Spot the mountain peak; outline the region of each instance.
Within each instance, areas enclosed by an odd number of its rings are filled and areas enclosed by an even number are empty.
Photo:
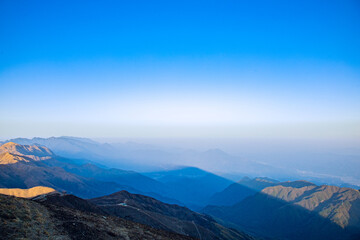
[[[15,147],[19,146],[21,145],[14,142],[10,141],[11,142],[4,143],[4,144],[0,146],[0,149],[6,149],[17,148]]]
[[[36,155],[47,156],[54,155],[54,154],[51,150],[46,147],[37,145],[23,145],[16,143],[10,141],[0,146],[0,153],[7,152],[15,154],[30,155]]]
[[[0,146],[0,163],[3,164],[18,163],[16,162],[23,161],[28,162],[32,160],[38,161],[43,160],[49,159],[54,156],[54,153],[49,149],[45,147],[34,145],[22,145],[12,142],[8,142]]]

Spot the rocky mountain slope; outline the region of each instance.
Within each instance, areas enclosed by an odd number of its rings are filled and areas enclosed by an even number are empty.
[[[166,204],[150,197],[137,194],[131,194],[125,191],[121,191],[110,195],[89,200],[112,215],[124,218],[151,226],[155,228],[174,232],[190,236],[201,239],[253,239],[249,236],[232,229],[226,228],[214,221],[211,217],[191,211],[187,208],[172,204]]]
[[[196,213],[184,207],[163,203],[157,200],[143,195],[134,194],[123,191],[106,196],[90,200],[84,200],[73,195],[56,192],[37,196],[28,201],[23,201],[19,198],[13,198],[0,195],[0,218],[4,224],[3,228],[5,236],[19,236],[24,235],[28,237],[33,238],[36,233],[45,238],[42,234],[43,233],[54,238],[66,238],[68,233],[72,239],[85,235],[95,234],[100,239],[111,239],[113,235],[119,237],[118,230],[119,226],[115,226],[114,222],[126,224],[130,231],[139,230],[139,226],[150,231],[160,235],[167,232],[168,236],[171,232],[178,236],[187,236],[199,239],[246,239],[250,240],[255,239],[248,235],[232,229],[227,228],[217,223],[210,217],[202,214]],[[27,226],[33,224],[34,228],[22,229],[18,232],[13,231],[15,228]],[[21,210],[15,209],[13,205],[22,208]],[[138,239],[144,239],[139,234]],[[44,215],[46,219],[40,219]],[[134,222],[141,224],[137,226]],[[110,224],[106,227],[102,225]],[[105,234],[100,232],[105,230]],[[99,222],[95,224],[95,220]],[[155,231],[156,228],[159,232]]]
[[[304,181],[278,183],[274,186],[267,187],[255,194],[249,196],[237,203],[231,206],[208,206],[202,211],[215,217],[235,224],[237,228],[267,237],[283,239],[356,239],[360,237],[360,223],[359,219],[360,213],[360,195],[359,191],[352,189],[326,185],[320,186]]]
[[[228,186],[228,187],[212,196],[209,201],[209,205],[228,206],[234,205],[249,196],[253,195],[267,187],[279,185],[287,186],[289,185],[293,186],[297,185],[301,185],[305,183],[305,181],[285,182],[280,182],[276,180],[268,178],[257,177],[252,179],[248,177],[245,177],[239,181]]]
[[[114,239],[159,239],[183,240],[192,238],[187,236],[152,228],[148,226],[103,214],[86,207],[81,210],[75,208],[83,205],[79,201],[77,207],[73,200],[69,200],[69,204],[76,207],[71,208],[47,201],[42,202],[2,195],[0,193],[0,239],[50,239],[67,240]]]
[[[352,227],[360,228],[360,192],[350,188],[342,188],[335,186],[321,185],[323,186],[309,185],[297,188],[279,185],[277,186],[265,188],[262,192],[268,195],[285,201],[294,205],[300,206],[310,211],[316,212],[321,216],[337,224],[343,228]]]
[[[9,142],[0,146],[0,164],[11,164],[21,162],[26,162],[46,160],[52,158],[54,155],[48,148],[34,145],[33,146],[25,145],[21,145],[16,143],[10,142]]]

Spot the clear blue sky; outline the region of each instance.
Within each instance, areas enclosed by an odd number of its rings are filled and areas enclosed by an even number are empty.
[[[0,119],[0,137],[70,135],[94,137],[242,137],[287,137],[360,138],[360,1],[75,1],[11,1],[1,0],[0,5],[0,105],[2,112]]]

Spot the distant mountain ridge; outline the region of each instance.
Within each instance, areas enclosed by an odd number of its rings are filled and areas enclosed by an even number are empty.
[[[77,164],[78,161],[61,157],[55,154],[49,149],[45,147],[36,145],[22,145],[15,143],[9,142],[0,146],[3,150],[3,154],[10,154],[13,158],[13,164],[3,164],[0,174],[0,187],[9,188],[25,188],[34,187],[39,185],[51,187],[59,191],[65,191],[76,194],[85,198],[89,198],[104,195],[121,190],[125,190],[135,193],[148,195],[169,203],[185,204],[189,206],[205,206],[210,196],[226,187],[231,181],[206,171],[196,168],[184,167],[168,171],[154,172],[144,175],[133,171],[129,171],[113,168],[108,168],[100,167],[91,163]],[[16,161],[16,157],[21,157],[25,161]],[[14,155],[19,153],[20,148],[25,155]]]
[[[346,155],[322,154],[318,155],[314,153],[303,156],[310,159],[317,158],[310,163],[302,160],[299,155],[290,156],[298,161],[285,161],[280,164],[269,164],[270,161],[262,158],[274,158],[271,156],[261,155],[258,162],[256,157],[250,157],[251,159],[244,157],[234,156],[216,148],[203,151],[165,147],[163,146],[132,142],[102,143],[86,138],[64,136],[60,137],[41,138],[37,137],[31,139],[23,138],[17,138],[4,141],[6,142],[10,141],[25,145],[39,145],[47,147],[52,150],[55,154],[71,159],[86,159],[95,162],[99,165],[137,171],[138,172],[149,172],[167,170],[180,165],[197,167],[208,171],[213,172],[235,181],[245,176],[257,177],[258,176],[266,176],[284,181],[288,179],[304,179],[318,184],[322,184],[326,183],[340,186],[357,187],[360,177],[358,156]],[[287,162],[292,162],[293,164],[284,164]],[[343,161],[347,162],[344,166]]]
[[[204,151],[187,150],[185,149],[173,151],[167,148],[155,147],[150,145],[138,143],[99,143],[90,139],[74,137],[64,137],[37,138],[30,139],[24,138],[18,138],[7,140],[21,144],[30,145],[39,145],[47,147],[53,151],[58,155],[73,159],[86,159],[98,162],[103,165],[144,172],[155,171],[172,168],[176,166],[191,166],[203,169],[207,171],[216,172],[226,171],[230,169],[245,174],[250,174],[256,176],[261,175],[282,174],[286,173],[281,169],[254,161],[230,155],[220,149],[211,149]]]
[[[93,197],[105,195],[114,192],[125,189],[129,191],[140,193],[146,192],[161,199],[176,202],[176,201],[169,198],[163,198],[160,194],[166,192],[166,187],[160,183],[152,179],[135,172],[116,169],[106,169],[90,164],[80,165],[74,164],[72,160],[60,157],[56,155],[49,149],[43,146],[31,145],[22,145],[12,142],[8,142],[0,146],[0,179],[0,187],[7,188],[29,188],[37,186],[45,186],[53,188],[59,191],[65,191],[76,194],[82,197]]]
[[[35,137],[31,139],[23,138],[19,138],[11,139],[4,142],[13,142],[24,145],[39,145],[44,146],[54,151],[57,155],[72,159],[85,159],[93,161],[103,165],[109,165],[117,167],[123,167],[130,168],[134,166],[141,167],[139,162],[138,164],[133,158],[132,164],[129,164],[128,159],[128,155],[132,155],[129,152],[132,148],[137,149],[137,145],[133,144],[130,149],[122,148],[122,145],[116,144],[100,143],[87,138],[71,137],[65,136],[60,137],[56,137],[44,138]]]
[[[172,197],[178,199],[187,204],[191,207],[204,206],[207,204],[209,198],[215,193],[220,191],[230,185],[233,182],[229,180],[207,171],[194,167],[180,167],[175,169],[166,171],[154,172],[144,174],[164,184],[170,188],[174,190]]]
[[[22,145],[12,142],[8,142],[0,146],[0,164],[10,164],[19,162],[23,161],[24,162],[37,161],[46,160],[51,158],[55,155],[54,154],[51,150],[45,147],[41,146],[31,145],[33,146],[27,145]]]
[[[83,198],[92,198],[88,201],[65,194],[66,197],[40,197],[37,201],[42,200],[46,203],[87,212],[91,211],[98,214],[108,214],[128,219],[160,229],[201,238],[210,239],[240,239],[248,236],[221,225],[234,227],[241,231],[267,238],[288,239],[352,239],[360,236],[360,192],[354,189],[323,185],[319,186],[305,180],[281,182],[273,179],[261,177],[251,179],[246,177],[236,183],[212,173],[195,167],[180,167],[165,171],[149,172],[145,174],[113,168],[100,167],[83,159],[81,165],[77,160],[61,157],[46,147],[37,145],[21,145],[10,141],[0,146],[0,188],[29,188],[37,186],[46,186],[58,191],[65,191]],[[209,150],[217,156],[223,156],[223,152],[219,150]],[[203,208],[205,215],[194,212]],[[175,203],[182,206],[171,205],[167,203]],[[192,209],[185,208],[184,205]]]
[[[248,177],[244,177],[244,178],[237,182],[233,183],[223,190],[214,194],[210,199],[208,203],[209,205],[228,206],[234,205],[247,197],[251,196],[261,191],[266,188],[274,186],[278,186],[278,185],[286,187],[299,188],[307,186],[317,186],[310,182],[302,180],[294,181],[280,182],[276,180],[268,178],[258,177],[252,179]]]

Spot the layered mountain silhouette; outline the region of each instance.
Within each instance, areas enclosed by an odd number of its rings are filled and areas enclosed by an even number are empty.
[[[169,203],[184,204],[188,206],[205,206],[210,196],[223,189],[232,183],[231,181],[206,171],[192,167],[183,167],[173,170],[147,173],[146,176],[133,171],[129,171],[113,168],[107,168],[82,160],[81,165],[77,160],[60,157],[46,147],[35,145],[21,145],[13,142],[9,142],[0,146],[0,159],[2,171],[0,173],[0,187],[23,188],[28,188],[38,186],[48,186],[60,191],[66,191],[70,193],[74,193],[81,197],[88,198],[104,195],[121,190],[125,190],[135,193],[144,194]]]
[[[261,190],[266,187],[276,185],[277,181],[272,179],[266,178],[257,178],[251,179],[245,176],[243,179],[237,182],[230,185],[222,191],[215,194],[210,198],[209,203],[210,205],[229,206],[237,203],[249,196],[253,195]]]
[[[212,195],[222,190],[228,186],[233,182],[229,180],[214,174],[195,167],[182,167],[177,169],[166,171],[147,173],[146,175],[164,184],[173,190],[172,197],[179,200],[187,205],[196,209],[197,206],[205,206]]]
[[[73,160],[57,156],[52,151],[45,147],[34,145],[22,145],[11,142],[0,145],[0,187],[5,188],[29,188],[39,186],[45,186],[53,188],[58,191],[64,191],[75,194],[81,197],[88,198],[109,194],[121,190],[127,190],[132,192],[141,193],[145,192],[160,199],[171,202],[178,202],[169,198],[162,197],[160,194],[166,192],[167,188],[163,184],[143,175],[135,172],[116,169],[104,169],[90,163],[81,165],[75,164]]]
[[[111,154],[112,150],[111,146],[107,144],[100,144],[90,139],[85,138],[69,137],[62,137],[40,138],[36,137],[31,139],[23,138],[10,139],[9,142],[14,142],[23,145],[41,145],[53,150],[57,155],[59,155],[70,158],[87,159],[99,158],[100,159],[102,155],[106,153]]]
[[[146,176],[133,171],[129,171],[113,168],[105,168],[83,160],[80,165],[77,159],[70,159],[61,157],[55,154],[49,149],[43,146],[33,145],[22,145],[12,142],[8,142],[0,146],[0,166],[1,170],[0,175],[0,187],[7,188],[29,188],[37,186],[47,186],[53,188],[58,191],[64,191],[75,194],[81,197],[90,198],[109,194],[121,190],[126,190],[133,193],[144,194],[168,203],[184,204],[188,206],[204,206],[208,203],[208,198],[217,192],[221,190],[233,182],[206,171],[197,168],[189,167],[184,167],[173,170],[148,173]]]
[[[37,137],[31,139],[23,138],[19,138],[11,139],[5,142],[13,142],[24,145],[41,145],[53,150],[57,155],[72,159],[77,159],[77,162],[84,163],[83,159],[91,160],[95,163],[129,169],[145,170],[154,169],[148,166],[145,160],[152,160],[147,162],[157,163],[158,158],[164,160],[173,157],[165,152],[153,149],[149,146],[141,144],[131,143],[117,144],[99,143],[87,138],[83,138],[64,136],[62,137],[41,138]]]
[[[105,167],[100,164],[84,159],[63,158],[45,146],[37,145],[22,145],[11,141],[0,146],[0,193],[25,198],[32,198],[32,200],[1,196],[0,211],[2,224],[0,231],[6,238],[19,238],[32,236],[36,233],[44,239],[48,236],[58,236],[65,239],[90,239],[81,237],[89,233],[100,239],[136,238],[137,234],[143,239],[253,239],[248,234],[268,239],[360,239],[360,193],[355,189],[324,185],[319,186],[307,181],[296,181],[280,182],[273,179],[261,177],[251,179],[246,177],[236,183],[207,171],[194,167],[178,167],[171,170],[151,172],[141,174],[137,172]],[[26,226],[36,223],[28,216],[40,218],[44,216],[44,221],[37,224],[34,231]],[[206,154],[214,154],[216,159],[225,155],[222,151],[212,150]],[[84,139],[69,139],[73,141],[82,141],[85,145],[98,144]],[[7,209],[14,209],[18,207],[26,209],[12,212]],[[193,212],[202,209],[201,213]],[[29,206],[37,210],[29,210]]]
[[[226,172],[230,169],[236,169],[241,172],[236,173],[243,175],[250,174],[254,176],[263,175],[289,175],[289,173],[276,167],[230,155],[220,149],[211,149],[204,151],[199,151],[183,149],[173,149],[151,146],[153,145],[130,142],[124,143],[100,143],[87,138],[83,138],[65,136],[61,137],[42,138],[36,137],[31,139],[23,138],[18,138],[7,140],[24,145],[39,145],[44,146],[52,150],[57,155],[72,159],[87,159],[104,165],[144,172],[155,171],[172,168],[179,165],[186,166],[192,166],[210,171]]]
[[[188,206],[205,206],[210,196],[228,186],[232,182],[226,179],[206,171],[192,167],[183,167],[173,170],[148,173],[146,176],[133,171],[127,171],[119,169],[101,167],[92,163],[87,163],[82,160],[83,164],[79,164],[77,160],[60,157],[44,146],[32,145],[21,145],[13,142],[9,142],[0,146],[0,159],[2,171],[0,173],[0,187],[7,188],[28,188],[38,186],[46,186],[51,187],[59,191],[64,191],[75,194],[81,197],[90,198],[109,194],[121,190],[126,190],[134,193],[138,193],[147,195],[168,203],[184,204]]]

